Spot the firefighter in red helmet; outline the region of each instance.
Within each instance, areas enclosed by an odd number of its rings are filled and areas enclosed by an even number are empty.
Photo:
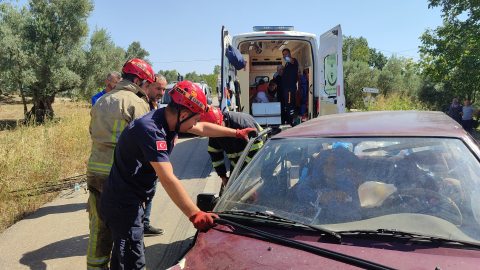
[[[213,218],[218,216],[212,213],[206,213],[200,210],[191,199],[179,180],[175,176],[169,158],[174,146],[174,142],[178,132],[187,132],[202,136],[211,137],[223,136],[248,140],[248,133],[256,130],[251,128],[237,130],[223,127],[209,123],[198,123],[200,116],[205,113],[208,109],[205,95],[198,86],[188,81],[184,81],[175,85],[170,92],[173,100],[164,108],[154,110],[130,123],[121,134],[115,149],[112,168],[103,188],[101,199],[100,216],[113,234],[114,247],[112,251],[111,269],[145,269],[145,258],[143,244],[143,230],[142,219],[144,212],[142,204],[154,195],[154,187],[157,177],[171,199],[189,219],[198,230],[206,230],[213,226]]]
[[[107,269],[112,248],[113,240],[111,233],[99,217],[100,198],[104,184],[110,172],[112,165],[112,156],[122,130],[133,120],[149,112],[149,100],[145,91],[155,78],[151,67],[141,59],[129,59],[122,68],[122,80],[116,84],[115,88],[98,99],[93,106],[90,113],[91,121],[89,129],[92,141],[91,153],[87,167],[87,187],[89,191],[89,196],[87,207],[89,214],[89,227],[90,231],[87,252],[87,269]]]
[[[247,141],[229,137],[216,137],[211,139],[210,137],[207,150],[211,157],[212,163],[218,175],[222,180],[222,185],[220,191],[220,197],[222,194],[224,188],[228,181],[227,172],[223,153],[225,152],[230,162],[230,174],[238,162],[239,158],[247,145]],[[261,126],[257,123],[251,115],[243,113],[237,112],[226,111],[222,113],[220,109],[216,107],[210,107],[209,111],[201,116],[201,122],[207,122],[234,129],[253,128],[258,132],[262,130]],[[265,138],[263,137],[258,139],[252,146],[246,158],[243,167],[250,162],[250,161],[256,153],[263,145]]]

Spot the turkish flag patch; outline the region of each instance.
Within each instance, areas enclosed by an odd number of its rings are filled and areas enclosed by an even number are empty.
[[[156,141],[157,149],[158,150],[167,150],[167,145],[165,141]]]

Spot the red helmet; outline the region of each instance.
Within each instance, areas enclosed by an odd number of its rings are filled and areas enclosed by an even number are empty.
[[[155,78],[154,73],[152,69],[149,64],[142,60],[137,58],[133,59],[131,59],[127,61],[124,65],[122,69],[122,73],[132,74],[137,75],[140,79],[150,81],[148,82],[153,83]]]
[[[208,112],[207,112],[201,116],[200,121],[203,122],[207,122],[219,125],[222,125],[223,119],[223,115],[220,109],[216,107],[209,106]]]
[[[168,93],[172,96],[172,101],[177,104],[185,106],[193,112],[204,115],[203,114],[208,111],[207,102],[205,95],[199,86],[189,81],[183,81],[176,84]]]

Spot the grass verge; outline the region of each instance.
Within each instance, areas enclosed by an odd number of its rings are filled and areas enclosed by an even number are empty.
[[[88,131],[90,117],[88,104],[68,102],[54,110],[60,118],[42,125],[19,125],[15,129],[0,131],[0,233],[4,230],[55,197],[59,192],[46,193],[31,196],[13,191],[25,189],[50,181],[55,182],[61,179],[85,173],[90,149],[90,137]]]

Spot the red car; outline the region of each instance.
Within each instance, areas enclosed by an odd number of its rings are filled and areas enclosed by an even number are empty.
[[[342,114],[323,116],[282,132],[270,139],[236,178],[234,174],[220,200],[208,194],[199,195],[197,204],[205,210],[215,204],[213,211],[220,216],[215,227],[205,232],[199,232],[192,247],[172,269],[427,269],[480,269],[480,149],[476,141],[454,121],[441,112],[402,111],[388,112],[383,111]]]

